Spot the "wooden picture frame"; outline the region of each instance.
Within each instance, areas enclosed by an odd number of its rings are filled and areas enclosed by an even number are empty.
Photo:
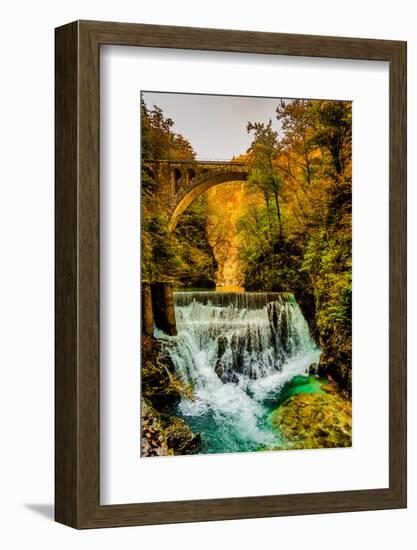
[[[56,320],[55,484],[55,521],[77,528],[91,528],[308,514],[401,508],[406,506],[406,138],[406,42],[284,34],[86,21],[77,21],[56,29]],[[389,187],[389,450],[389,488],[317,493],[116,505],[100,505],[99,490],[100,401],[99,308],[99,200],[99,64],[100,46],[107,44],[329,58],[384,61],[389,63],[390,110]]]

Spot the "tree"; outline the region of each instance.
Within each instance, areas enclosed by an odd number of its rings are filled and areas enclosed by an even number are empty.
[[[276,210],[278,233],[278,239],[281,240],[283,235],[282,220],[280,202],[280,194],[282,186],[282,179],[277,171],[274,167],[273,162],[279,151],[278,133],[272,129],[272,122],[271,118],[267,124],[255,122],[255,123],[248,122],[247,127],[247,133],[254,131],[254,138],[248,150],[250,171],[248,181],[258,187],[262,192],[265,198],[266,207],[268,212],[270,207],[269,202],[271,194],[273,198]]]
[[[157,190],[169,184],[169,172],[157,171],[156,164],[152,161],[160,159],[185,160],[195,158],[195,152],[187,139],[174,131],[174,120],[165,117],[163,112],[157,105],[150,110],[142,100],[141,105],[142,137],[142,164],[141,175],[142,221],[141,225],[142,245],[142,276],[150,280],[172,280],[179,286],[201,285],[206,286],[214,284],[214,275],[216,264],[206,234],[206,212],[207,206],[203,197],[195,201],[181,217],[174,233],[168,230],[169,219]]]
[[[351,104],[347,102],[308,100],[284,100],[277,106],[276,115],[281,128],[279,132],[274,131],[271,123],[248,122],[247,130],[253,133],[253,141],[248,151],[249,157],[251,193],[238,222],[241,246],[240,253],[246,288],[254,290],[286,290],[294,293],[322,349],[321,373],[329,372],[340,385],[349,391],[351,386],[351,195]]]
[[[269,199],[272,194],[276,211],[278,231],[278,239],[282,240],[282,222],[280,200],[280,195],[282,184],[282,179],[274,167],[273,162],[278,153],[278,133],[272,127],[272,121],[270,118],[268,124],[264,124],[260,122],[248,122],[246,129],[248,133],[254,131],[254,138],[248,150],[250,171],[248,181],[254,184],[261,190],[265,198],[266,206],[269,214]]]

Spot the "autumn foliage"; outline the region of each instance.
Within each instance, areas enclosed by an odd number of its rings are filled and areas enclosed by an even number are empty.
[[[242,285],[247,290],[293,292],[322,351],[320,366],[322,374],[328,374],[347,392],[351,391],[352,218],[352,111],[350,102],[313,100],[277,100],[277,106],[268,123],[248,120],[247,129],[252,139],[248,152],[239,158],[247,161],[249,174],[247,183],[229,183],[213,188],[192,203],[182,216],[174,233],[168,233],[165,215],[158,209],[154,191],[156,177],[144,161],[142,165],[142,228],[143,272],[148,278],[169,277],[178,287],[213,286],[217,284]],[[167,155],[171,158],[194,158],[193,148],[185,139],[172,131],[173,121],[165,119],[161,110],[150,111],[142,104],[142,155],[143,159]],[[272,116],[278,121],[280,131],[273,129]]]

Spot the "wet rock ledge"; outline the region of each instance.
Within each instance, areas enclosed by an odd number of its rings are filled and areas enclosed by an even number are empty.
[[[199,451],[201,444],[200,434],[193,433],[184,421],[173,414],[174,407],[180,400],[183,395],[192,398],[192,388],[182,383],[175,374],[168,354],[164,353],[156,339],[150,336],[142,336],[142,384],[141,417],[142,421],[141,430],[141,457],[193,454]]]

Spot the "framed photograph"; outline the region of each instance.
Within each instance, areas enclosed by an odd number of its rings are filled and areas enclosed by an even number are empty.
[[[406,507],[406,42],[85,21],[76,21],[56,30],[56,520],[77,529],[398,508]]]

